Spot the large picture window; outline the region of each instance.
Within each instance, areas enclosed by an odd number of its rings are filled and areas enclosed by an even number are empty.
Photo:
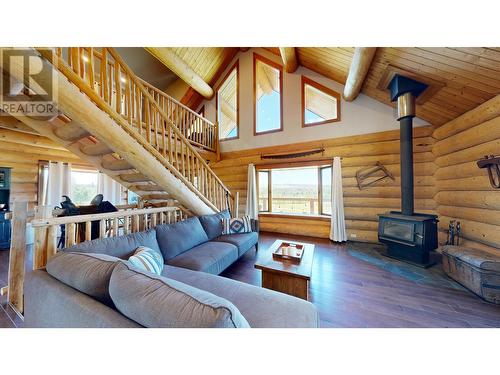
[[[319,165],[312,166],[303,166],[282,168],[278,167],[259,169],[258,176],[258,189],[259,211],[280,214],[305,215],[331,215],[331,166]]]
[[[304,127],[323,124],[340,121],[340,94],[316,82],[311,80],[306,77],[302,76],[302,126]]]
[[[234,139],[238,138],[239,124],[239,65],[237,61],[229,71],[217,90],[216,96],[217,120],[219,128],[219,140],[225,140]]]
[[[254,54],[254,132],[256,135],[279,131],[283,129],[282,108],[283,74],[282,67],[278,64],[259,55]]]

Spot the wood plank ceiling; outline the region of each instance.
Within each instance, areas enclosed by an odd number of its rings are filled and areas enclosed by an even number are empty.
[[[481,47],[473,48],[403,48],[379,47],[362,88],[363,93],[390,106],[388,92],[377,87],[387,72],[389,66],[406,71],[412,74],[437,81],[443,85],[429,100],[422,104],[417,106],[417,115],[434,125],[439,126],[464,113],[500,93],[500,53],[498,49]],[[345,85],[345,83],[354,51],[354,48],[306,48],[298,47],[297,52],[300,65],[301,65]],[[279,55],[279,48],[266,48],[272,52]]]
[[[226,68],[236,54],[240,49],[236,47],[180,47],[171,49],[183,60],[206,82],[212,87]],[[186,104],[191,108],[196,109],[203,99],[202,96],[192,89],[189,89],[182,99],[182,103]]]

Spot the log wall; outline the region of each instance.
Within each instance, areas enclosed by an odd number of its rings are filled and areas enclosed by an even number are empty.
[[[38,186],[38,166],[39,160],[46,160],[68,162],[79,164],[87,164],[73,154],[67,151],[47,138],[41,136],[8,129],[0,128],[0,167],[12,167],[11,206],[14,201],[29,201],[29,211],[37,204]]]
[[[486,155],[500,155],[500,95],[480,106],[436,129],[433,134],[436,141],[433,147],[437,169],[435,174],[437,211],[440,217],[440,232],[441,242],[445,241],[445,232],[451,219],[459,220],[462,225],[463,244],[472,247],[500,253],[500,192],[491,187],[486,170],[478,168],[476,162]]]
[[[346,219],[349,239],[361,241],[377,242],[377,214],[400,209],[399,150],[399,130],[390,131],[295,144],[223,153],[221,161],[212,165],[217,174],[234,194],[237,190],[240,195],[240,214],[244,213],[246,202],[247,169],[250,162],[256,165],[323,159],[331,159],[335,156],[342,157],[343,188]],[[414,129],[415,173],[415,206],[418,211],[434,213],[436,205],[433,199],[435,192],[434,174],[436,167],[432,150],[434,140],[431,127],[419,127]],[[293,218],[281,215],[269,216],[262,214],[260,218],[262,230],[280,233],[290,233],[328,238],[330,224],[329,219]],[[387,179],[382,181],[375,186],[362,190],[358,189],[355,176],[357,170],[374,165],[378,160],[395,175],[395,181]],[[321,156],[315,155],[285,161],[279,160],[261,159],[261,154],[291,152],[312,149],[322,147],[326,150]]]

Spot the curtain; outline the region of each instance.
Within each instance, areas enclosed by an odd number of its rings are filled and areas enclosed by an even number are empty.
[[[65,195],[71,198],[71,163],[53,162],[49,162],[48,167],[47,188],[45,197],[41,197],[46,201],[41,203],[43,205],[48,205],[53,207],[58,206],[63,199],[62,196]]]
[[[331,219],[330,238],[332,241],[339,242],[347,241],[347,236],[345,224],[344,208],[342,183],[341,164],[340,157],[334,157],[332,167],[331,203],[332,211]]]
[[[97,193],[103,195],[103,200],[108,201],[114,205],[122,204],[121,189],[121,185],[117,182],[108,176],[100,172],[98,174]]]
[[[254,164],[249,164],[248,167],[247,193],[246,208],[245,213],[252,219],[258,220],[258,201],[257,197],[256,176],[256,172]]]

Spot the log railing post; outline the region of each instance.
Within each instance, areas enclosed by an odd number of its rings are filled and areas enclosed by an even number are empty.
[[[234,212],[233,217],[235,217],[235,218],[239,216],[239,191],[236,191],[234,203]]]
[[[35,238],[33,258],[33,269],[39,269],[45,267],[47,261],[48,237],[48,227],[39,227],[35,229]],[[35,219],[44,219],[52,217],[52,207],[48,206],[37,206],[35,210]]]
[[[26,228],[28,209],[28,202],[14,202],[14,207],[12,221],[12,231],[10,252],[9,259],[8,284],[8,302],[16,311],[22,314],[24,309],[24,304],[23,291],[25,271],[26,245]]]

